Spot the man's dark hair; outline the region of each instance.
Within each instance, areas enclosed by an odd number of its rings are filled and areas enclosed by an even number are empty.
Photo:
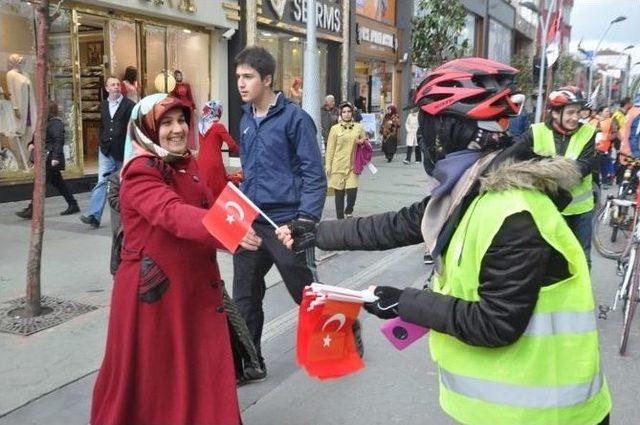
[[[132,84],[136,82],[137,80],[137,71],[136,67],[132,66],[127,66],[124,73],[123,80],[123,81],[127,81]]]
[[[240,65],[247,65],[256,70],[259,74],[262,80],[264,80],[266,76],[270,75],[274,79],[276,65],[274,57],[264,48],[255,46],[249,46],[244,49],[235,57],[234,64],[236,68]]]
[[[631,99],[630,97],[626,97],[622,99],[620,103],[621,106],[626,106],[626,105],[631,103]]]

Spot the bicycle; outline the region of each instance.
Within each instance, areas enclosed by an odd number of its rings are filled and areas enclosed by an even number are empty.
[[[602,305],[599,306],[600,313],[599,318],[606,320],[608,312],[617,310],[618,302],[623,301],[623,328],[620,341],[619,352],[621,356],[625,356],[630,334],[631,326],[638,302],[640,304],[640,227],[637,222],[637,210],[634,215],[632,227],[632,235],[628,243],[618,259],[617,266],[617,273],[623,277],[618,287],[611,307]],[[636,205],[640,200],[640,188],[637,189],[635,202],[630,201],[613,199],[614,202],[630,202]]]
[[[594,213],[592,239],[595,248],[603,257],[613,259],[619,258],[626,246],[637,219],[636,208],[638,202],[627,199],[634,194],[638,185],[638,176],[640,168],[640,160],[635,159],[627,164],[622,181],[619,185],[616,196],[608,195],[605,202]]]

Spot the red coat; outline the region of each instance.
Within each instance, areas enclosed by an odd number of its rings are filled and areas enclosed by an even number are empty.
[[[125,238],[121,264],[115,276],[105,356],[94,388],[91,421],[95,425],[159,425],[163,424],[236,425],[241,423],[227,320],[223,307],[221,281],[215,252],[222,247],[205,229],[201,222],[207,208],[213,201],[211,194],[199,177],[196,162],[191,158],[169,166],[154,157],[142,156],[132,160],[125,168],[120,191],[121,213]]]
[[[191,107],[192,110],[195,109],[195,101],[194,101],[191,89],[190,84],[183,82],[177,82],[173,90],[171,91],[170,95],[178,98]]]
[[[203,178],[215,197],[219,194],[227,183],[227,177],[223,162],[221,148],[223,142],[227,144],[231,153],[238,153],[239,149],[236,143],[223,124],[215,122],[209,129],[205,135],[200,137],[200,148],[198,156],[198,167]]]

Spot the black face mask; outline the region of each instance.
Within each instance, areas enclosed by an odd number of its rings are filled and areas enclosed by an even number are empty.
[[[472,140],[478,129],[477,122],[450,116],[430,116],[420,111],[419,118],[419,129],[418,134],[420,147],[423,153],[423,165],[427,174],[432,175],[433,170],[437,161],[443,158],[449,153],[465,149]]]
[[[432,176],[436,163],[448,154],[466,149],[474,141],[478,150],[491,150],[500,149],[509,146],[513,140],[504,133],[494,133],[479,129],[476,121],[450,116],[430,116],[420,111],[419,118],[419,129],[418,134],[420,147],[423,153],[423,165],[427,174]]]

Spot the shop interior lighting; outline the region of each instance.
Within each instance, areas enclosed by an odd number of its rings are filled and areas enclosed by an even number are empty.
[[[185,34],[191,34],[192,31],[190,29],[186,29],[186,28],[182,30]]]
[[[300,40],[299,37],[293,36],[295,37],[292,37],[288,40],[291,42],[296,42]]]

